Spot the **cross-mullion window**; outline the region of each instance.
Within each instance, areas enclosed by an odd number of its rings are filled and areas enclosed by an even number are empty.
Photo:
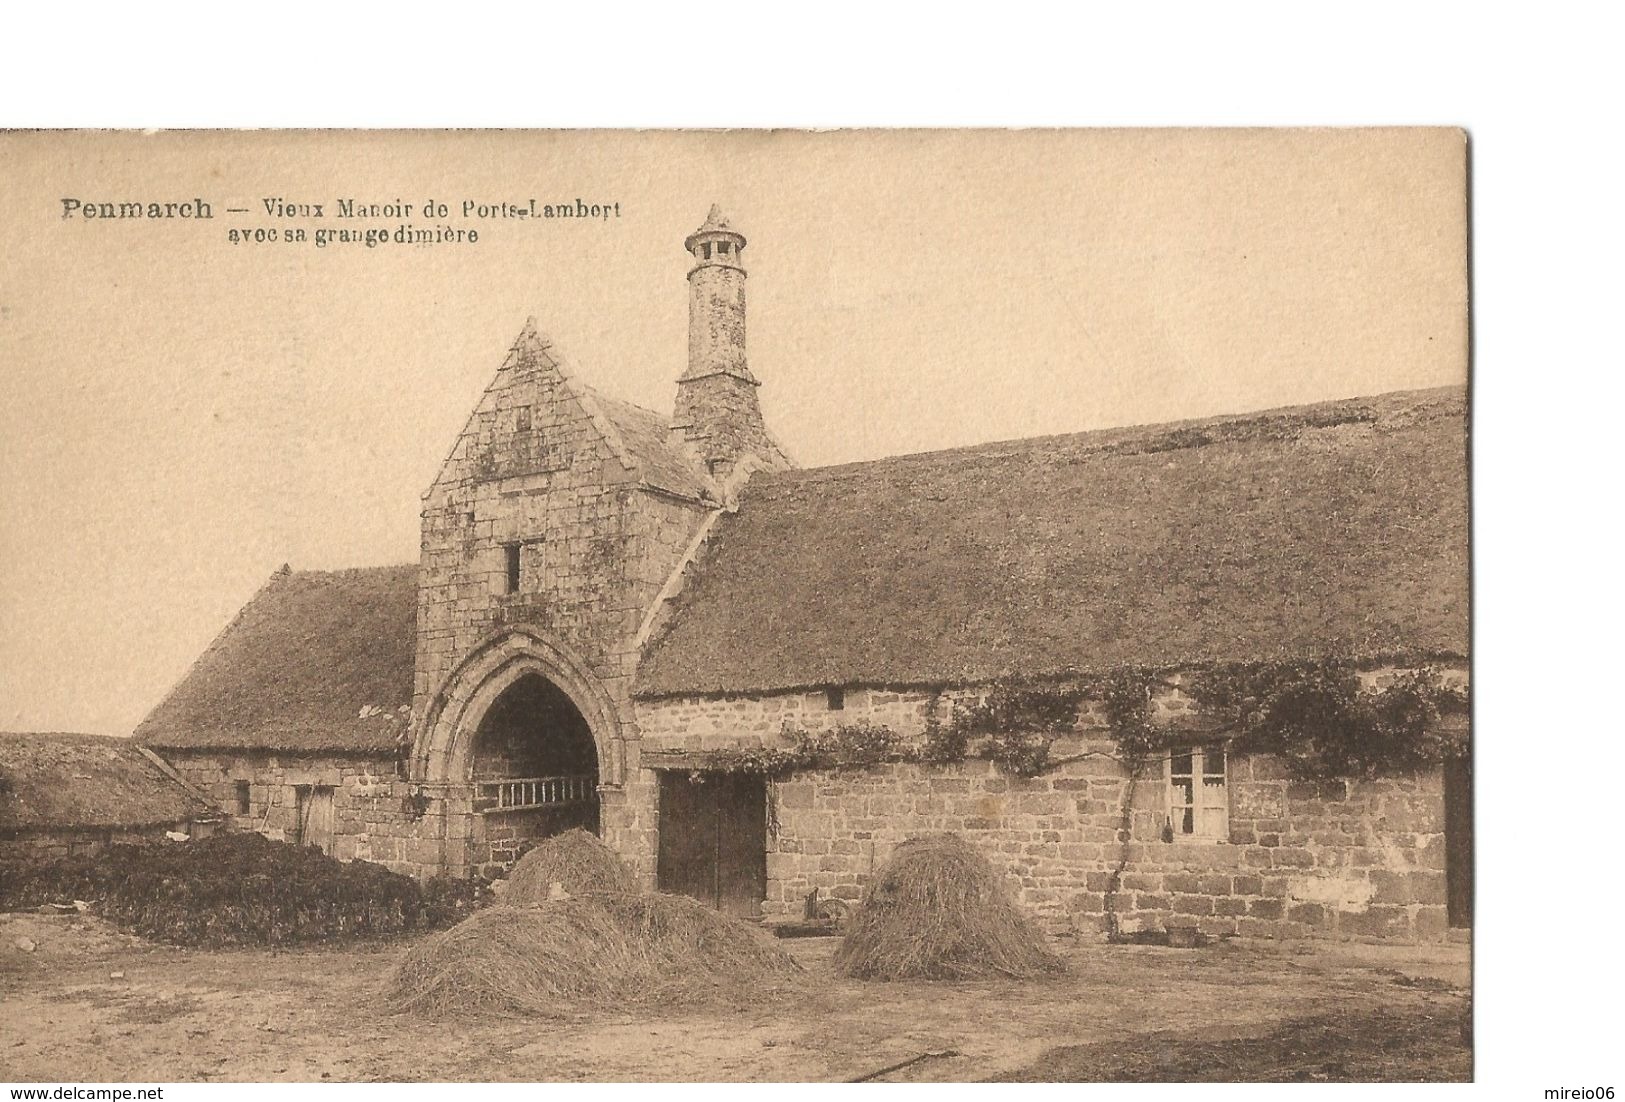
[[[1228,838],[1228,802],[1225,753],[1222,745],[1174,749],[1167,761],[1168,785],[1168,815],[1170,827],[1175,835],[1219,839]]]

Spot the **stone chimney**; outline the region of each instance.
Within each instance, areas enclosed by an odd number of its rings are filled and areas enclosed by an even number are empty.
[[[712,477],[723,481],[747,455],[755,455],[767,465],[783,465],[784,459],[766,431],[757,394],[759,384],[747,366],[745,320],[745,271],[741,260],[746,238],[732,228],[718,206],[713,205],[703,225],[685,239],[685,247],[695,262],[689,273],[689,348],[687,369],[679,379],[672,428],[698,451]]]

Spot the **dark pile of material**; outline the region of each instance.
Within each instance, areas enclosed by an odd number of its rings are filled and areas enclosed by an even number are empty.
[[[633,892],[636,887],[632,874],[622,860],[592,833],[576,828],[547,838],[523,856],[509,874],[503,902],[515,905],[541,903],[550,899],[552,885],[556,883],[571,896],[594,892]]]
[[[869,887],[834,960],[841,974],[861,979],[964,979],[994,976],[1028,978],[1064,972],[1064,963],[1046,947],[1043,936],[1012,902],[1001,877],[976,848],[956,835],[946,834],[904,841],[896,850]]]
[[[223,834],[192,842],[110,846],[95,855],[0,865],[0,910],[31,909],[47,903],[90,902],[95,912],[126,929],[158,941],[204,947],[289,944],[382,936],[449,925],[470,912],[482,893],[477,883],[441,880],[424,884],[366,861],[339,862],[314,848],[270,841],[260,835],[248,832]]]
[[[432,1015],[492,1011],[555,1017],[609,1004],[696,1002],[721,997],[737,1001],[777,996],[802,969],[760,930],[685,897],[661,894],[599,893],[520,906],[505,903],[482,910],[455,926],[409,948],[385,980],[384,999],[395,1009]]]

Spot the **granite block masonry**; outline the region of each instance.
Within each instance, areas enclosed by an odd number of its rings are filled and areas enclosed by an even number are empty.
[[[775,829],[769,841],[766,914],[793,918],[810,891],[854,902],[893,848],[906,838],[946,830],[964,835],[1007,872],[1018,900],[1052,932],[1098,937],[1112,926],[1125,933],[1184,924],[1212,936],[1376,938],[1434,942],[1447,938],[1445,813],[1442,779],[1437,769],[1414,777],[1314,783],[1292,780],[1280,761],[1266,755],[1228,755],[1223,771],[1229,821],[1218,835],[1174,837],[1168,830],[1171,786],[1166,758],[1133,775],[1116,758],[1099,701],[1084,703],[1075,733],[1058,741],[1051,754],[1063,764],[1034,778],[1014,777],[985,759],[942,764],[900,763],[804,773],[772,781]],[[789,746],[784,728],[817,731],[853,721],[884,725],[918,743],[931,716],[944,721],[957,700],[977,695],[973,686],[948,691],[847,689],[836,712],[823,692],[641,701],[644,750],[698,753],[744,745]],[[1194,708],[1175,674],[1153,703],[1164,723]],[[1466,686],[1465,668],[1446,671],[1451,684]],[[1367,679],[1390,677],[1392,670],[1375,670]]]

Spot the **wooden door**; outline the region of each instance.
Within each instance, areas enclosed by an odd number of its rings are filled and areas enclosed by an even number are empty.
[[[297,786],[295,790],[298,839],[299,844],[314,846],[321,849],[324,854],[332,855],[335,822],[334,809],[334,789],[330,786]]]
[[[751,919],[759,917],[766,886],[766,782],[764,777],[737,774],[662,772],[660,783],[660,817],[657,880],[660,890],[688,895],[728,913]]]
[[[1445,762],[1444,775],[1447,910],[1449,926],[1469,928],[1472,924],[1473,896],[1473,818],[1471,760],[1457,759]]]

